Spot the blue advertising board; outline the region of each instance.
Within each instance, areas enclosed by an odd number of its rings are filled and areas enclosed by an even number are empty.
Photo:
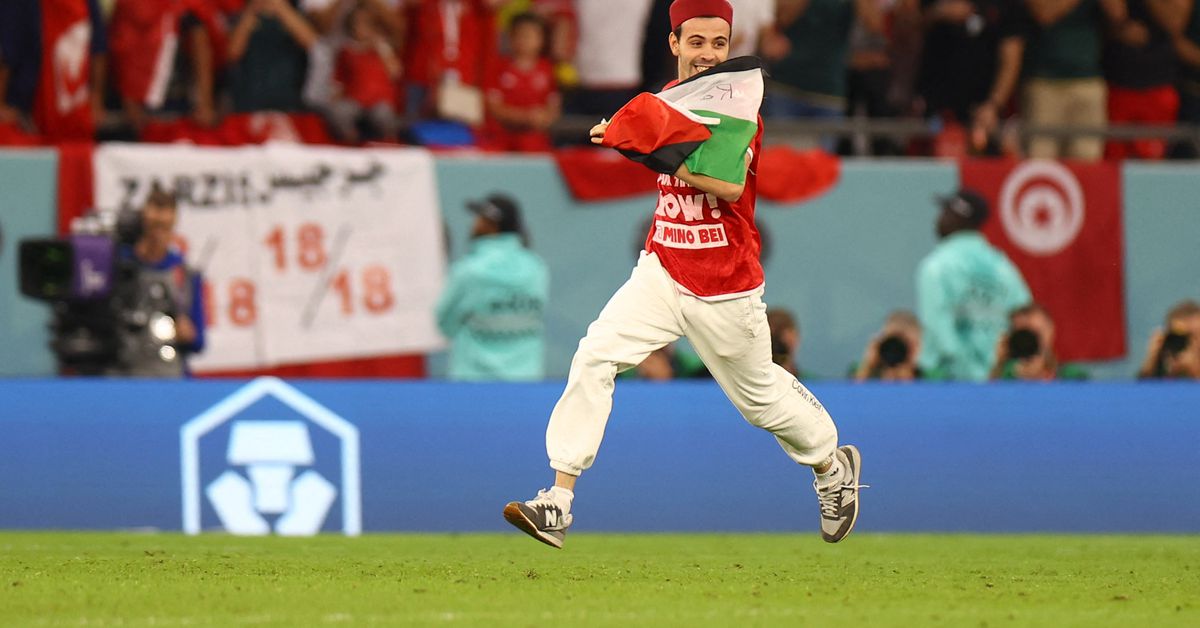
[[[506,529],[499,511],[511,499],[529,498],[552,477],[544,453],[544,423],[561,390],[561,383],[519,385],[412,382],[284,382],[267,378],[255,382],[2,381],[0,389],[0,528],[218,530],[247,534],[348,533],[394,531],[497,531]],[[1200,386],[1187,384],[919,385],[864,385],[825,383],[812,387],[837,420],[842,441],[860,445],[864,458],[863,531],[1097,532],[1200,532]],[[714,383],[621,383],[597,464],[580,479],[575,509],[577,531],[816,531],[817,507],[808,470],[793,465],[770,436],[744,423]]]

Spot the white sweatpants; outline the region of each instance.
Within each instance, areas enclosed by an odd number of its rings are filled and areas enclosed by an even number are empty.
[[[652,352],[685,335],[722,389],[747,421],[774,434],[786,453],[798,463],[813,466],[825,461],[836,448],[837,434],[833,421],[818,400],[793,376],[772,361],[769,329],[761,293],[712,303],[681,293],[655,255],[643,255],[628,281],[615,293],[581,341],[573,359],[566,387],[550,418],[545,441],[552,468],[577,476],[595,460],[611,410],[615,375],[642,362]]]

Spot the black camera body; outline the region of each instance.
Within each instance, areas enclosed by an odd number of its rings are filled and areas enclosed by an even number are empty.
[[[21,241],[19,247],[19,280],[21,293],[30,298],[51,302],[89,302],[106,300],[123,281],[122,260],[119,254],[120,247],[133,245],[142,236],[141,212],[125,211],[113,215],[89,214],[72,225],[72,234],[62,238],[28,239]]]
[[[1020,328],[1012,331],[1009,335],[1007,341],[1007,349],[1009,358],[1016,360],[1024,360],[1035,356],[1041,353],[1041,343],[1040,339],[1036,333],[1029,329],[1024,328]]]
[[[888,368],[893,368],[904,363],[909,359],[911,352],[911,348],[905,339],[901,336],[897,334],[892,334],[881,340],[878,347],[878,353],[880,361]]]
[[[1162,345],[1162,354],[1173,357],[1185,351],[1189,346],[1191,342],[1191,337],[1189,334],[1170,331],[1164,338]]]
[[[22,295],[49,303],[53,311],[51,349],[58,360],[60,371],[83,375],[160,374],[182,373],[182,364],[173,349],[158,357],[164,364],[161,373],[135,368],[136,364],[146,364],[145,356],[155,354],[145,350],[150,341],[162,346],[174,340],[175,305],[168,288],[157,281],[147,282],[141,264],[126,252],[141,238],[143,217],[139,211],[123,211],[115,214],[89,214],[72,225],[72,233],[66,237],[22,240],[19,245],[19,282]]]
[[[1169,360],[1176,358],[1190,347],[1192,342],[1192,336],[1184,331],[1178,331],[1171,329],[1164,337],[1156,358],[1156,376],[1164,376],[1169,377],[1173,375]]]

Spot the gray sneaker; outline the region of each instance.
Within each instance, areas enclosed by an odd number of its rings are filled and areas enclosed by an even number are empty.
[[[523,502],[510,502],[505,507],[503,513],[506,520],[519,529],[545,544],[561,549],[566,532],[574,519],[569,512],[565,512],[550,498],[548,489],[543,489],[534,499]]]
[[[861,474],[861,454],[854,445],[846,445],[838,448],[835,454],[845,469],[845,473],[841,482],[827,487],[820,487],[814,479],[814,486],[818,495],[821,517],[821,532],[823,540],[830,543],[839,542],[851,532],[856,522],[859,511],[859,494],[861,489],[868,486],[860,484]]]

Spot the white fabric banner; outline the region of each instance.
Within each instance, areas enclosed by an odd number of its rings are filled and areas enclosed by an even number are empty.
[[[155,180],[179,193],[179,233],[188,264],[202,272],[206,281],[207,348],[190,362],[197,372],[249,369],[317,361],[429,352],[445,346],[432,315],[445,273],[444,243],[432,155],[421,149],[348,149],[280,144],[234,148],[208,148],[180,145],[102,144],[94,157],[96,207],[106,211],[140,207]]]

